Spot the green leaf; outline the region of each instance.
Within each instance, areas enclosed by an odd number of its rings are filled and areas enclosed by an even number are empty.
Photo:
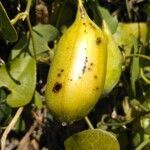
[[[36,52],[36,54],[39,54],[49,50],[51,49],[48,47],[48,42],[54,41],[57,38],[58,34],[58,30],[54,27],[51,25],[50,25],[39,24],[33,27],[33,35],[34,41]],[[33,55],[33,44],[31,38],[31,37],[30,35],[29,48],[30,51]]]
[[[0,124],[2,125],[5,121],[3,120],[7,120],[9,118],[12,111],[12,110],[7,104],[6,106],[5,99],[6,101],[6,96],[7,96],[5,91],[1,88],[0,89]]]
[[[58,30],[54,27],[51,25],[42,25],[40,24],[34,27],[33,28],[33,35],[35,47],[36,50],[37,60],[41,62],[48,62],[50,58],[51,50],[48,46],[48,42],[54,41],[57,38],[58,34]],[[33,56],[33,49],[32,40],[28,31],[27,35],[22,35],[22,36],[14,47],[11,52],[11,59],[13,59],[18,56],[23,57],[26,55],[32,54]]]
[[[14,47],[11,52],[11,59],[15,59],[14,58],[19,56],[20,57],[24,57],[24,56],[29,54],[28,45],[28,41],[26,33],[24,36],[23,34],[17,43]]]
[[[12,26],[8,16],[1,2],[0,3],[0,34],[4,40],[8,41],[13,42],[17,41],[18,37],[17,33],[14,27]]]
[[[148,4],[145,4],[143,10],[147,15],[149,18],[150,14],[150,3],[146,3]]]
[[[137,78],[138,80],[140,70],[139,63],[139,57],[133,57],[130,70],[131,78],[130,77],[131,83],[131,85],[134,96],[136,96],[136,83],[135,85]],[[133,50],[134,54],[139,53],[138,39],[133,36],[132,35],[133,46]]]
[[[143,129],[145,134],[146,134],[150,135],[150,113],[146,115],[145,115],[140,118],[140,122],[141,126]]]
[[[25,120],[24,122],[23,118],[19,117],[19,118],[16,123],[15,128],[18,132],[23,131],[25,131],[26,127]]]
[[[36,63],[34,59],[29,56],[27,56],[22,59],[23,58],[17,58],[13,60],[12,61],[10,64],[4,65],[0,68],[0,87],[4,87],[8,89],[10,92],[7,97],[7,104],[11,106],[12,107],[16,107],[23,106],[29,103],[31,100],[34,93],[36,82]]]
[[[95,129],[91,130],[86,130],[73,135],[74,136],[69,137],[64,143],[65,146],[65,150],[119,150],[119,144],[115,137],[109,132],[102,130],[98,129]]]
[[[34,97],[34,103],[38,109],[41,109],[43,105],[42,102],[41,96],[36,90]]]
[[[117,18],[112,16],[108,10],[103,7],[99,6],[98,5],[98,10],[100,13],[102,17],[106,22],[112,34],[116,32],[118,24],[118,22]]]

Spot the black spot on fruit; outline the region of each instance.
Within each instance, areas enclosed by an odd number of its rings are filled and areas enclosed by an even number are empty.
[[[95,75],[94,78],[97,79],[97,75]]]
[[[64,72],[64,69],[61,69],[61,72]]]
[[[85,72],[86,66],[85,64],[82,70],[83,75]]]
[[[90,62],[90,66],[93,66],[95,64],[91,63]]]
[[[96,90],[100,89],[98,88],[100,87],[96,87]]]
[[[90,25],[94,30],[95,28],[95,27],[91,22]]]
[[[85,21],[84,23],[83,21],[83,25],[86,25]]]
[[[59,73],[56,75],[59,77],[62,75]]]
[[[58,82],[56,82],[53,87],[52,91],[55,93],[57,93],[61,90],[62,86],[62,84]]]
[[[91,71],[91,69],[92,68],[88,67],[88,70]]]
[[[99,45],[101,42],[101,38],[99,36],[96,40],[96,44]]]

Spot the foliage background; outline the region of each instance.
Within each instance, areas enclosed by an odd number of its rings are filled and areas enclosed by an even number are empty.
[[[23,100],[24,109],[14,128],[9,134],[6,147],[12,149],[18,146],[20,141],[24,141],[23,145],[28,149],[48,149],[57,150],[64,149],[64,142],[67,138],[76,133],[89,128],[84,119],[64,127],[54,119],[45,106],[44,89],[46,82],[49,68],[58,40],[66,28],[72,24],[75,18],[76,12],[76,0],[33,0],[31,5],[29,23],[27,20],[23,21],[20,19],[14,24],[15,32],[12,37],[13,40],[9,43],[7,38],[11,38],[11,36],[4,36],[1,29],[0,32],[0,61],[1,69],[4,64],[12,64],[12,59],[19,55],[19,60],[22,64],[20,68],[27,65],[30,71],[26,73],[23,69],[24,76],[17,79],[21,82],[29,72],[29,79],[32,75],[31,81],[35,81],[27,87],[31,91],[37,89],[33,96],[31,93],[32,101],[29,103]],[[89,119],[95,128],[100,128],[115,133],[120,143],[121,150],[132,149],[140,150],[142,144],[147,144],[150,140],[150,97],[149,93],[150,87],[148,78],[150,77],[149,70],[149,57],[142,59],[140,55],[137,57],[130,57],[130,59],[125,59],[124,62],[122,75],[118,84],[108,96],[101,98],[101,99],[89,115]],[[133,22],[137,23],[142,22],[149,23],[150,11],[150,0],[121,0],[85,0],[84,5],[90,17],[99,25],[101,25],[101,16],[98,10],[99,6],[103,7],[112,15],[108,17],[108,22],[115,20],[110,26],[115,33],[115,26],[120,22],[130,23]],[[1,135],[14,116],[18,108],[9,107],[8,96],[13,88],[17,86],[8,83],[7,76],[4,71],[0,71],[0,77],[5,77],[5,79],[0,81],[0,133]],[[25,11],[27,4],[27,0],[1,0],[2,3],[11,21],[18,14]],[[128,52],[123,45],[119,45],[120,49],[125,55],[133,53],[149,56],[149,40],[145,43],[141,43],[140,40],[133,38]],[[34,58],[36,55],[37,62],[30,62],[30,58],[25,61],[24,54],[28,55],[31,54]],[[34,51],[31,34],[30,23],[34,32],[36,51]],[[144,79],[140,72],[140,68],[143,68],[145,73]],[[124,37],[128,39],[129,38],[127,32],[124,32]],[[26,134],[31,131],[30,136],[24,139]],[[14,103],[10,100],[11,105],[21,105]],[[38,32],[42,33],[42,38],[36,33]],[[150,145],[148,145],[142,149],[149,149]],[[13,66],[16,70],[18,62]],[[5,29],[11,31],[7,25]],[[44,26],[35,26],[40,23]],[[32,70],[30,67],[35,65]],[[22,92],[25,92],[24,87]]]

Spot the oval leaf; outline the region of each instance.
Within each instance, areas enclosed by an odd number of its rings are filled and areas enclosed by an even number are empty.
[[[114,136],[109,132],[99,129],[95,129],[91,130],[86,130],[73,135],[74,136],[69,137],[64,143],[65,147],[66,150],[119,150],[120,148],[118,142]]]

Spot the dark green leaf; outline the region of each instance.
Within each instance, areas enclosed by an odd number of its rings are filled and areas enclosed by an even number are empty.
[[[17,121],[15,127],[16,130],[20,132],[21,131],[25,131],[26,128],[25,121],[23,120],[24,119],[20,117]]]
[[[0,122],[2,125],[1,121],[6,120],[8,119],[11,113],[11,109],[12,110],[8,105],[7,106],[5,102],[6,100],[6,96],[7,96],[5,91],[1,88],[0,89]]]
[[[1,2],[0,3],[0,33],[3,39],[7,41],[13,42],[17,40],[18,38],[17,32],[16,31],[14,27],[12,26],[8,16]]]
[[[144,5],[143,11],[149,16],[150,16],[150,3],[148,3]]]
[[[14,58],[19,56],[22,57],[20,56],[24,57],[24,56],[29,54],[28,45],[28,41],[26,33],[25,35],[22,35],[22,36],[12,50],[11,55],[11,59],[15,59]]]

